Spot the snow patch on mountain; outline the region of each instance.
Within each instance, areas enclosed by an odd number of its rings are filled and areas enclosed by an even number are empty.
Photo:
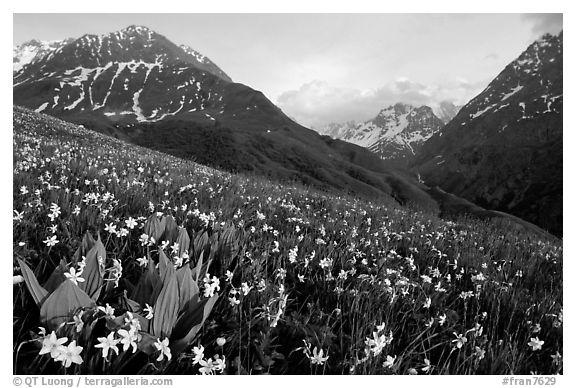
[[[196,58],[197,61],[201,63],[207,63],[207,59],[206,56],[203,55],[190,47],[186,45],[180,45],[179,47],[183,49],[187,54],[191,55]]]
[[[510,63],[491,83],[488,87],[461,109],[460,114],[455,118],[460,126],[466,126],[472,121],[490,112],[490,114],[497,112],[515,117],[517,121],[533,118],[537,115],[545,113],[552,113],[558,110],[561,105],[548,98],[549,90],[555,87],[555,83],[550,79],[539,76],[545,67],[554,62],[555,56],[561,55],[562,47],[562,32],[557,37],[547,34],[532,44],[515,60]],[[523,101],[523,96],[533,94],[537,95]]]
[[[356,124],[352,122],[337,124],[332,123],[323,128],[316,130],[320,133],[367,148],[376,153],[383,159],[390,160],[405,160],[413,156],[426,140],[441,129],[444,124],[434,113],[432,108],[425,106],[416,107],[409,104],[398,103],[381,110],[375,118],[362,123]]]
[[[34,39],[23,43],[13,48],[13,72],[15,73],[21,70],[24,66],[33,62],[55,51],[72,40],[70,39],[63,40],[43,41]]]
[[[48,102],[41,104],[37,109],[34,110],[37,112],[41,112],[48,106]]]
[[[507,99],[511,96],[523,89],[525,87],[522,85],[517,85],[519,86],[514,87],[511,92],[510,92],[506,94],[502,97],[502,101],[503,101]]]
[[[85,93],[84,88],[81,87],[83,82],[87,81],[89,77],[96,69],[86,69],[82,67],[77,67],[69,74],[73,74],[79,71],[79,74],[66,80],[65,85],[70,87],[79,92],[78,98],[69,105],[63,108],[65,110],[73,110],[85,97]]]

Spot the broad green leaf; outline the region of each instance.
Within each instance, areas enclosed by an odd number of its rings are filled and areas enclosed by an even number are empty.
[[[39,283],[37,279],[32,270],[28,267],[24,261],[17,259],[20,268],[25,281],[27,287],[35,302],[40,309],[42,303],[49,294]]]
[[[133,312],[140,311],[141,309],[141,304],[134,300],[127,297],[125,301],[128,307],[129,311]]]
[[[154,268],[154,264],[150,257],[147,258],[149,259],[147,270],[141,277],[131,296],[131,298],[142,305],[146,303],[152,305],[155,303],[156,299],[162,288],[162,283],[157,271]]]
[[[149,261],[148,271],[152,273],[151,278],[153,282],[152,290],[150,298],[147,302],[151,305],[155,304],[158,297],[163,287],[162,279],[160,277],[159,272],[156,268],[152,259],[148,255]]]
[[[183,257],[184,253],[189,250],[190,244],[190,238],[185,227],[180,227],[178,232],[178,236],[176,242],[177,242],[179,246],[179,250],[178,255],[179,257]]]
[[[104,279],[105,269],[107,258],[105,247],[98,232],[98,239],[94,246],[96,248],[98,261],[100,264],[99,269],[100,267],[100,272],[103,279]],[[106,281],[103,287],[105,294],[110,294],[115,287],[115,283],[111,281]]]
[[[216,247],[217,246],[219,241],[221,238],[221,232],[215,232],[210,236],[209,240],[210,246],[212,251],[212,247]]]
[[[201,253],[206,251],[209,247],[209,237],[207,232],[205,231],[204,233],[200,234],[197,235],[195,239],[193,244],[194,252],[193,251],[194,257],[198,257]]]
[[[143,331],[140,331],[139,334],[141,337],[140,341],[138,343],[138,349],[148,355],[151,355],[158,352],[157,348],[153,345],[157,340],[159,338]]]
[[[154,306],[154,314],[152,328],[152,333],[160,338],[169,337],[178,316],[179,304],[179,296],[178,283],[175,274],[172,274],[168,280],[168,282],[162,289]]]
[[[144,228],[144,232],[149,236],[154,238],[156,242],[159,242],[160,238],[164,232],[163,227],[157,217],[155,212],[146,220]]]
[[[166,221],[165,215],[159,220],[160,230],[162,230],[162,234],[159,235],[157,240],[155,241],[159,242],[162,237],[163,236],[165,235]],[[166,238],[163,239],[166,240]]]
[[[48,279],[43,286],[49,294],[53,292],[67,279],[64,274],[66,272],[69,270],[68,265],[64,260],[61,260],[58,266],[54,270]]]
[[[172,276],[175,272],[174,266],[173,264],[164,253],[160,248],[159,253],[159,266],[160,278],[164,287],[167,283],[167,282]]]
[[[204,252],[201,252],[197,262],[195,268],[192,269],[192,274],[197,284],[199,283],[200,275],[202,268],[203,262]]]
[[[97,301],[99,298],[102,291],[104,287],[98,287],[100,288],[96,289],[92,295],[88,295],[95,301]]]
[[[72,263],[76,264],[77,263],[80,261],[81,261],[82,252],[82,248],[80,247],[78,247],[75,252],[72,258]]]
[[[83,237],[81,244],[82,253],[86,253],[87,252],[93,247],[96,242],[96,241],[90,233],[88,230]]]
[[[192,271],[192,273],[195,278],[197,283],[199,283],[204,277],[208,271],[209,268],[213,260],[210,253],[209,257],[208,255],[208,260],[204,260],[205,256],[204,252],[202,252],[198,261],[195,268]]]
[[[75,264],[82,260],[82,256],[85,256],[88,251],[93,247],[96,242],[90,233],[87,231],[83,237],[83,238],[80,245],[75,252],[72,262]]]
[[[100,270],[100,265],[97,258],[99,251],[97,242],[88,252],[86,255],[86,264],[83,271],[82,276],[86,281],[79,284],[80,288],[88,294],[92,298],[96,300],[99,295],[103,282],[103,279]]]
[[[229,266],[233,258],[237,256],[240,248],[239,237],[239,233],[233,225],[225,230],[222,235],[220,248],[222,257],[221,259],[224,266]]]
[[[168,241],[171,243],[175,242],[178,236],[178,226],[173,216],[169,215],[163,217],[162,221],[164,224],[164,235],[163,239]]]
[[[107,257],[106,254],[106,250],[99,234],[98,236],[98,240],[95,242],[93,247],[96,248],[96,255],[99,263],[103,263],[100,266],[101,275],[103,278],[106,262]]]
[[[94,316],[94,310],[89,310],[84,312],[82,316],[83,320],[85,319],[85,324],[81,333],[77,339],[81,339],[82,342],[87,343],[91,341],[91,338],[94,331],[95,326],[98,324],[98,320]]]
[[[42,305],[40,311],[40,317],[42,322],[51,330],[55,330],[60,324],[69,320],[70,314],[80,308],[86,308],[95,306],[95,302],[83,291],[75,284],[70,280],[66,280],[48,297]]]
[[[220,241],[220,249],[225,252],[225,254],[229,255],[233,252],[237,250],[238,243],[236,237],[236,232],[234,226],[230,226],[224,230],[221,236]]]
[[[183,309],[186,304],[195,296],[199,293],[199,288],[197,284],[192,277],[192,273],[189,266],[186,265],[176,271],[176,276],[178,283],[178,288],[180,293],[179,302],[179,313]]]
[[[208,302],[209,299],[201,299],[199,293],[190,300],[185,305],[182,312],[180,314],[172,332],[171,341],[185,338],[192,327],[202,322],[204,305]]]
[[[216,294],[208,299],[200,300],[194,297],[184,313],[181,314],[175,326],[170,339],[172,351],[177,354],[184,350],[194,339],[202,327],[212,310],[219,296],[220,295]]]

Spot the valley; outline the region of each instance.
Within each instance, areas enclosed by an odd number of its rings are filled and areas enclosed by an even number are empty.
[[[187,44],[176,43],[148,27],[134,24],[116,31],[51,41],[28,40],[13,48],[13,374],[80,374],[393,375],[563,374],[563,34],[545,34],[531,44],[478,94],[462,106],[443,94],[432,102],[433,87],[424,90],[431,102],[424,104],[396,96],[361,120],[332,121],[310,129],[295,120],[261,91],[234,80],[217,63]]]

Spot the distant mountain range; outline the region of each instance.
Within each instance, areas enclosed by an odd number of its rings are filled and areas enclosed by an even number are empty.
[[[461,105],[457,105],[450,101],[441,101],[437,103],[430,105],[435,115],[445,124],[451,121],[457,114],[462,107]]]
[[[381,110],[375,118],[362,123],[356,123],[352,121],[343,123],[332,123],[318,130],[318,132],[336,139],[340,139],[366,148],[391,164],[405,166],[414,156],[428,139],[442,128],[445,123],[435,112],[447,120],[451,119],[457,112],[458,107],[449,102],[442,102],[433,108],[426,106],[415,106],[403,103],[398,103]]]
[[[508,212],[540,225],[558,235],[562,234],[563,138],[563,33],[555,36],[547,34],[532,44],[515,60],[510,63],[484,90],[461,109],[454,119],[425,143],[412,164],[428,185],[438,186],[447,191],[486,207]]]
[[[414,176],[388,168],[377,156],[362,147],[325,137],[294,122],[260,92],[233,81],[217,66],[206,57],[191,49],[174,44],[165,37],[145,27],[131,25],[123,30],[104,35],[86,35],[45,52],[41,52],[13,75],[14,103],[141,145],[231,171],[253,173],[280,180],[297,181],[323,189],[360,194],[370,197],[392,197],[400,203],[410,202],[421,189]]]
[[[13,48],[13,72],[15,73],[22,69],[26,65],[35,61],[71,42],[73,39],[46,41],[42,41],[34,39],[23,43]]]
[[[37,111],[51,114],[122,137],[125,133],[121,128],[132,127],[137,123],[154,123],[171,119],[185,120],[208,126],[231,124],[235,126],[252,127],[258,125],[260,131],[295,124],[276,107],[261,93],[235,82],[207,57],[188,47],[176,45],[163,36],[145,27],[131,26],[122,30],[105,35],[85,35],[66,44],[54,46],[52,50],[39,51],[39,56],[22,67],[14,76],[14,103],[27,106]]]
[[[448,124],[444,124],[459,108],[447,104],[431,107],[398,103],[384,109],[372,119],[360,124],[333,125],[328,133],[336,139],[321,135],[294,122],[260,92],[235,82],[207,57],[188,47],[175,44],[161,35],[143,26],[130,26],[122,30],[104,35],[85,35],[77,39],[48,43],[33,40],[14,49],[13,103],[134,143],[230,171],[261,175],[276,180],[295,181],[322,189],[415,205],[422,210],[473,214],[481,217],[514,219],[501,213],[489,211],[482,207],[510,212],[560,234],[562,173],[562,37],[547,36],[535,43],[492,82],[488,88],[459,111]]]

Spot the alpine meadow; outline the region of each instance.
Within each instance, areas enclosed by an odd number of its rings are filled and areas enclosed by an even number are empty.
[[[469,97],[423,101],[398,92],[390,101],[378,100],[380,109],[357,118],[306,125],[295,105],[282,105],[289,93],[275,102],[262,92],[233,80],[226,69],[187,45],[177,44],[146,26],[134,25],[115,31],[53,41],[21,40],[13,49],[13,373],[21,375],[311,375],[563,375],[563,284],[562,171],[563,37],[561,29],[544,34],[511,54],[513,59]]]

